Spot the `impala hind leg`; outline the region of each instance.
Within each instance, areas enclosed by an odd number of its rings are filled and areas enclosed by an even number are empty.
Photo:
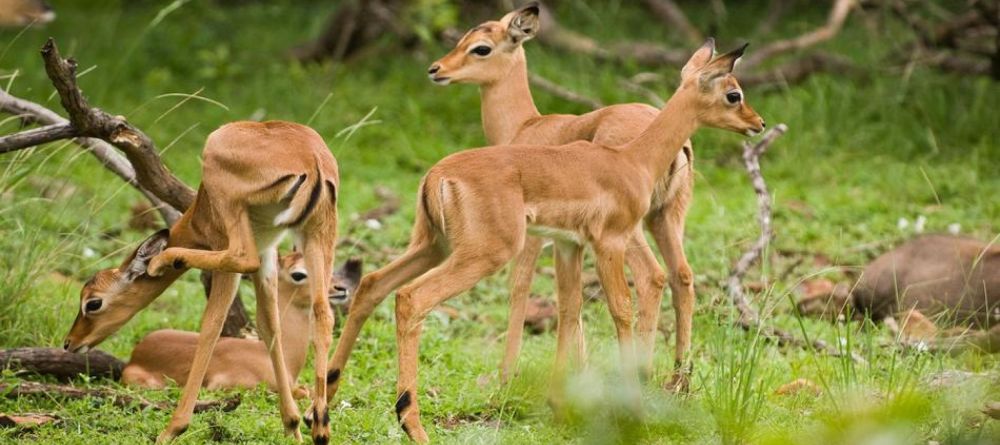
[[[660,214],[655,216],[648,221],[649,228],[655,239],[670,273],[669,282],[671,289],[673,306],[675,314],[675,335],[674,374],[666,386],[671,390],[684,392],[688,389],[691,367],[687,360],[687,355],[690,349],[695,294],[693,284],[693,273],[684,252],[683,243],[685,208],[680,208],[675,204]]]
[[[333,251],[336,240],[335,223],[331,228],[324,226],[316,229],[305,238],[303,248],[305,263],[309,276],[323,278],[308,280],[313,312],[315,319],[313,337],[314,352],[315,388],[313,395],[311,432],[314,445],[324,445],[329,442],[329,429],[330,419],[328,407],[326,375],[327,377],[329,350],[332,334],[333,318],[328,299],[329,291],[329,278],[332,272]]]
[[[637,228],[630,241],[625,255],[625,260],[634,278],[638,303],[637,344],[637,364],[641,376],[645,378],[652,375],[654,352],[657,335],[658,322],[661,309],[663,293],[666,283],[666,275],[657,261],[655,256],[647,242],[641,228]]]
[[[537,261],[540,255],[543,243],[543,239],[529,235],[525,240],[525,245],[512,264],[509,280],[510,300],[510,313],[507,331],[505,352],[500,367],[500,379],[501,383],[507,383],[516,371],[516,367],[523,337],[524,324],[531,285]]]
[[[442,302],[472,287],[483,278],[497,271],[513,256],[513,252],[506,253],[495,249],[483,249],[484,252],[455,252],[445,262],[398,291],[396,301],[396,318],[399,370],[395,411],[403,429],[411,439],[419,443],[426,443],[429,439],[419,419],[419,406],[417,398],[417,376],[419,341],[423,320],[431,309]]]
[[[189,425],[197,398],[215,346],[220,335],[228,309],[236,295],[240,274],[216,272],[212,277],[212,290],[202,320],[198,342],[194,358],[188,378],[183,388],[180,400],[167,427],[157,438],[157,443],[164,443],[183,433]]]
[[[254,282],[257,305],[257,320],[260,337],[268,350],[275,377],[275,390],[279,396],[279,409],[286,434],[290,434],[297,440],[301,440],[301,434],[298,427],[300,417],[291,389],[291,378],[285,365],[284,352],[282,346],[282,331],[278,313],[277,294],[277,273],[278,261],[276,248],[270,248],[262,253],[261,261],[263,266],[254,274]]]
[[[394,290],[434,267],[442,261],[444,254],[438,246],[429,241],[421,241],[412,244],[405,253],[382,268],[365,275],[357,287],[348,311],[348,316],[341,333],[325,379],[327,386],[327,400],[329,401],[337,392],[344,368],[349,358],[362,327],[377,306]]]

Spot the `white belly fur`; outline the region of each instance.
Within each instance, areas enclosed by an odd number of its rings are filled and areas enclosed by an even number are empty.
[[[579,233],[573,231],[557,228],[531,224],[527,225],[527,232],[533,236],[573,243],[579,245],[584,245],[583,238]]]

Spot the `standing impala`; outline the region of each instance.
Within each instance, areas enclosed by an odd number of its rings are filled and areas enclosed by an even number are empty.
[[[313,328],[311,297],[309,293],[308,274],[303,255],[297,251],[280,258],[276,295],[283,354],[290,381],[294,383],[305,363]],[[198,333],[163,328],[146,335],[133,349],[130,360],[123,370],[121,380],[124,384],[156,389],[165,387],[170,380],[184,386],[190,371],[198,341]],[[277,385],[266,344],[260,340],[247,338],[220,338],[213,352],[203,383],[204,387],[210,389],[252,388],[262,383],[275,392]],[[361,260],[349,260],[331,277],[329,300],[331,305],[338,305],[347,300],[356,287],[361,275]],[[296,387],[295,393],[308,394]]]
[[[161,230],[143,242],[118,268],[99,271],[82,289],[79,312],[66,339],[65,349],[82,352],[100,343],[161,294],[172,283],[190,267],[213,271],[210,296],[203,317],[194,360],[178,405],[166,429],[158,436],[158,442],[168,441],[186,430],[226,314],[235,296],[241,274],[252,274],[257,301],[257,319],[262,340],[267,344],[279,394],[281,416],[286,432],[300,439],[298,410],[292,397],[289,376],[285,363],[275,294],[277,283],[277,245],[290,230],[303,254],[309,276],[330,276],[337,225],[336,201],[339,182],[338,165],[321,137],[309,127],[289,122],[273,121],[267,122],[238,122],[225,125],[210,134],[203,151],[203,181],[193,204],[169,230]],[[327,300],[329,280],[310,280],[309,293],[315,320],[313,339],[317,377],[312,415],[324,421],[312,423],[312,438],[316,444],[328,443],[329,431],[324,378],[333,320]]]
[[[529,87],[525,54],[521,44],[535,35],[539,28],[538,5],[529,5],[506,15],[501,20],[483,23],[470,30],[451,52],[432,64],[428,72],[432,80],[437,84],[468,83],[479,85],[481,93],[481,113],[487,140],[491,145],[520,144],[558,145],[583,140],[611,146],[621,145],[633,139],[652,122],[658,110],[646,104],[625,104],[610,106],[582,115],[541,115],[535,107]],[[694,299],[692,273],[683,249],[684,223],[693,188],[693,151],[688,140],[678,157],[658,180],[645,222],[671,272],[670,283],[676,320],[675,374],[672,383],[678,389],[686,389],[685,354],[689,348]],[[626,263],[634,275],[639,302],[638,335],[640,362],[646,375],[650,375],[665,278],[655,257],[646,254],[645,237],[639,231],[626,254]],[[517,257],[510,275],[511,309],[505,354],[501,366],[501,380],[506,381],[514,370],[521,343],[526,309],[531,282],[542,244],[540,237],[528,236],[523,250]],[[583,357],[583,338],[579,320],[582,296],[559,294],[560,312],[557,357],[563,357],[570,341],[576,346],[578,359]]]
[[[396,292],[396,323],[399,369],[395,410],[405,432],[418,443],[429,439],[420,421],[416,389],[419,341],[423,319],[436,305],[466,290],[507,263],[524,247],[526,229],[555,239],[555,254],[563,266],[557,278],[566,295],[579,294],[583,247],[590,244],[596,255],[597,270],[616,328],[623,365],[635,363],[632,335],[631,297],[625,275],[625,254],[648,210],[658,182],[670,168],[688,138],[702,125],[752,135],[764,130],[764,120],[744,102],[741,89],[730,72],[746,46],[713,59],[714,43],[711,39],[692,56],[681,72],[681,85],[647,129],[628,144],[612,147],[585,141],[560,146],[504,145],[464,151],[448,156],[431,168],[420,183],[416,219],[407,251],[392,263],[362,278],[344,330],[355,325],[392,291],[407,282]],[[333,395],[354,340],[342,337],[330,366],[328,394]],[[634,371],[625,374],[630,385],[638,384]]]

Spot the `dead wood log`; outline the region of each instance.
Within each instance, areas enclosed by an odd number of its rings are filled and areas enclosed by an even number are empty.
[[[85,399],[90,398],[107,399],[115,406],[125,408],[134,407],[140,409],[174,410],[174,403],[162,401],[151,401],[139,395],[126,393],[105,388],[80,388],[72,386],[23,381],[18,383],[0,383],[0,394],[8,398],[18,398],[24,396],[42,396],[47,398],[58,397],[77,399]],[[241,397],[238,395],[221,400],[207,401],[196,401],[194,411],[196,413],[212,410],[231,411],[237,408],[241,402]]]
[[[400,23],[400,13],[407,2],[404,0],[351,0],[344,2],[331,14],[319,35],[314,39],[290,50],[291,57],[304,62],[313,62],[327,59],[335,61],[343,61],[355,54],[363,48],[386,33],[395,34],[408,47],[415,42],[413,33]]]
[[[54,41],[50,37],[41,51],[47,75],[57,91],[62,105],[69,115],[68,120],[38,104],[15,97],[0,89],[0,111],[19,116],[26,120],[41,123],[43,127],[0,137],[0,154],[7,153],[59,140],[71,139],[94,155],[104,166],[142,193],[160,213],[167,225],[172,225],[194,201],[195,192],[172,173],[163,162],[152,140],[142,131],[125,120],[124,116],[113,116],[99,109],[90,106],[77,84],[76,73],[77,64],[75,60],[62,58]],[[223,336],[240,337],[251,326],[241,299],[237,297],[230,309],[223,332]],[[123,156],[111,147],[121,150]],[[206,287],[206,296],[211,295]]]
[[[748,332],[757,332],[766,339],[782,346],[788,345],[814,349],[829,355],[838,356],[842,354],[821,340],[806,342],[799,339],[787,332],[772,326],[767,326],[762,322],[758,313],[750,304],[743,288],[742,280],[750,267],[758,261],[773,238],[771,198],[762,174],[759,161],[761,156],[775,140],[787,131],[787,125],[779,124],[770,130],[755,144],[743,142],[743,160],[757,197],[758,209],[758,220],[761,227],[761,234],[751,248],[742,254],[728,276],[725,286],[731,302],[738,312],[739,316],[736,322],[739,327]],[[854,360],[860,362],[864,361],[859,355],[851,354]]]
[[[70,353],[58,348],[15,348],[0,351],[0,369],[7,369],[22,370],[42,375],[52,376],[61,381],[69,381],[81,375],[118,380],[125,363],[114,356],[99,350],[93,350],[85,354]]]

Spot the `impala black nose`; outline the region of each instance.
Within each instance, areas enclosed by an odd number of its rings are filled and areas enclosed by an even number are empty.
[[[70,347],[70,342],[68,339],[64,341],[64,345],[63,346],[64,350],[68,351]]]
[[[761,126],[762,128],[766,128],[766,124],[764,120],[761,120]]]
[[[433,74],[437,73],[440,69],[440,66],[436,64],[434,65],[432,65],[428,70],[428,74]]]

